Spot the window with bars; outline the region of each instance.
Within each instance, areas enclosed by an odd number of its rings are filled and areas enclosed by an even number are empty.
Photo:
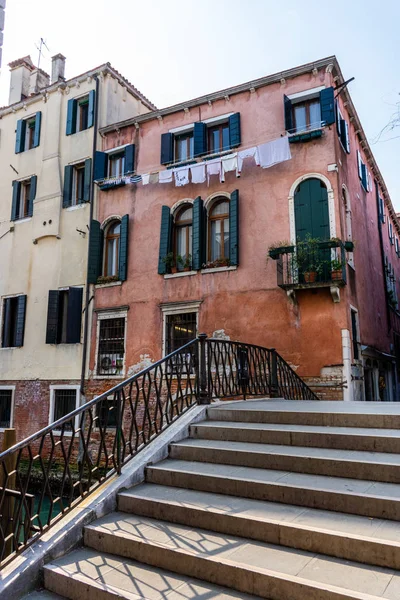
[[[192,313],[172,314],[166,316],[166,335],[165,346],[166,354],[169,354],[180,348],[192,340],[196,338],[197,322],[197,313],[193,312]],[[192,374],[194,366],[191,354],[189,353],[177,354],[174,358],[174,372],[180,371],[182,373],[188,372]]]
[[[125,344],[125,317],[109,318],[100,320],[99,329],[98,351],[97,364],[97,375],[121,375],[123,372],[124,350]]]
[[[0,428],[9,428],[11,424],[11,419],[12,397],[12,389],[0,389]]]
[[[96,426],[104,429],[113,428],[117,426],[117,404],[116,406],[117,398],[111,395],[98,403],[96,408],[97,422]]]
[[[52,422],[54,422],[68,414],[76,409],[77,401],[77,389],[64,388],[62,389],[54,389],[54,398],[53,409]],[[74,427],[74,419],[65,423],[64,430],[67,431],[72,431]]]

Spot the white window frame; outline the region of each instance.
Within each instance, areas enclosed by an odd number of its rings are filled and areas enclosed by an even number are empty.
[[[126,350],[127,328],[127,309],[116,310],[116,309],[99,312],[97,313],[96,336],[96,347],[94,371],[93,379],[102,379],[119,380],[125,378],[126,366]],[[117,375],[97,375],[98,363],[98,351],[99,345],[100,323],[102,320],[113,319],[115,318],[124,318],[124,351],[123,364],[121,374]]]
[[[10,419],[10,423],[8,428],[12,428],[14,423],[14,413],[15,393],[15,385],[0,385],[0,390],[11,390],[12,394],[11,395],[11,402]],[[0,427],[0,432],[4,432],[6,428]]]
[[[80,385],[56,384],[49,386],[50,392],[49,420],[49,425],[55,422],[53,418],[54,414],[55,402],[55,390],[72,389],[76,390],[76,395],[75,408],[74,410],[80,406]],[[79,425],[79,415],[77,415],[74,420],[74,427],[76,430]],[[72,436],[72,431],[64,431],[64,436]],[[54,431],[61,431],[60,429]]]
[[[165,357],[166,355],[166,340],[167,326],[166,328],[167,317],[171,315],[176,315],[190,313],[196,313],[196,332],[198,332],[198,328],[199,310],[202,301],[193,301],[195,302],[181,303],[171,303],[165,304],[161,306],[162,316],[163,321],[162,324],[162,356]]]

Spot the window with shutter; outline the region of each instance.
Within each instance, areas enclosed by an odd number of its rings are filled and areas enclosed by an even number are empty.
[[[160,239],[159,250],[158,273],[161,274],[165,274],[168,272],[169,264],[169,257],[172,252],[172,242],[171,238],[172,228],[172,218],[170,208],[167,206],[162,206],[161,218]]]
[[[33,216],[33,204],[36,196],[37,182],[37,176],[33,176],[30,178],[19,182],[15,181],[13,183],[12,208],[11,213],[11,220],[15,221]]]
[[[108,174],[108,162],[109,158],[108,154],[104,152],[96,151],[95,155],[94,168],[94,172],[93,177],[94,181],[99,181],[107,178]]]
[[[98,278],[102,273],[103,238],[103,231],[98,221],[92,220],[91,222],[89,239],[88,262],[88,282],[92,284],[96,283]]]
[[[66,135],[74,134],[85,130],[93,126],[94,122],[95,102],[95,91],[93,90],[86,95],[80,98],[74,99],[69,99],[67,107],[67,114]]]
[[[41,112],[39,111],[34,116],[19,120],[17,123],[16,138],[15,152],[19,153],[38,147],[40,143],[41,117]]]
[[[239,191],[235,189],[231,194],[229,209],[229,242],[230,246],[229,251],[230,265],[239,265]]]
[[[2,348],[13,347],[22,347],[24,340],[26,305],[26,295],[14,296],[16,297],[6,298],[3,301],[2,343]]]
[[[73,287],[64,290],[50,290],[48,300],[47,326],[46,333],[46,344],[62,344],[79,343],[81,336],[82,303],[83,293],[83,288]]]
[[[127,277],[128,252],[129,230],[129,214],[122,216],[121,223],[120,235],[119,258],[118,273],[120,281],[126,281]]]
[[[54,423],[75,410],[79,405],[79,386],[63,385],[50,385],[50,423]],[[65,435],[70,435],[77,426],[78,428],[79,418],[77,416],[61,425],[59,431],[63,431]]]

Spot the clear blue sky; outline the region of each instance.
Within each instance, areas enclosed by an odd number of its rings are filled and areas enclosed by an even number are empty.
[[[61,51],[67,58],[67,77],[71,77],[108,61],[159,107],[165,106],[327,56],[336,53],[345,78],[356,77],[349,89],[370,143],[374,142],[381,130],[400,109],[400,0],[339,0],[327,3],[313,0],[190,0],[7,0],[2,73],[0,79],[0,105],[7,105],[9,84],[7,63],[29,53],[36,64],[38,53],[35,45],[43,36],[51,52],[46,51],[40,66],[50,72],[50,57]],[[400,212],[400,178],[399,174],[400,136],[400,126],[371,145],[396,208]]]

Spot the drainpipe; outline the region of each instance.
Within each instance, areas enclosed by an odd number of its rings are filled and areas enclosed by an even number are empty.
[[[94,78],[96,82],[95,112],[94,117],[93,147],[92,154],[91,179],[89,202],[90,204],[89,225],[89,233],[88,254],[85,298],[84,321],[83,349],[82,356],[82,364],[80,388],[81,397],[85,395],[85,378],[88,342],[90,328],[89,321],[89,305],[91,300],[90,295],[89,270],[89,251],[91,234],[91,228],[90,226],[93,218],[94,208],[94,167],[95,155],[97,148],[98,120],[99,110],[99,79],[97,74]]]

